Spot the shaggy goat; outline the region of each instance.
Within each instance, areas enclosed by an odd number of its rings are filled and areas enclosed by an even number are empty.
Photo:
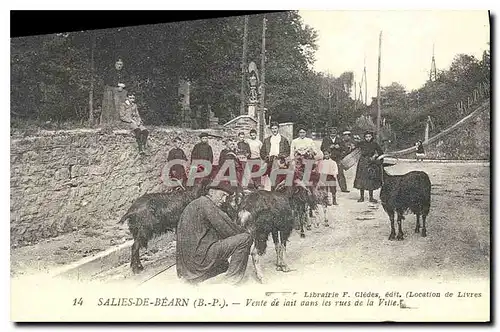
[[[288,239],[293,229],[294,221],[291,204],[286,194],[274,191],[258,190],[243,197],[242,201],[237,208],[237,223],[248,230],[254,239],[254,242],[251,254],[258,280],[262,283],[263,279],[262,269],[260,265],[260,257],[264,255],[267,247],[267,240],[271,232],[277,256],[276,265],[276,269],[285,272],[289,272],[290,270],[284,258],[284,253]]]
[[[258,280],[262,283],[263,279],[262,269],[260,265],[260,257],[264,255],[267,247],[267,241],[270,233],[271,233],[275,247],[277,259],[276,262],[276,268],[278,271],[289,272],[290,270],[285,260],[284,255],[286,248],[286,244],[293,229],[295,221],[294,216],[294,207],[293,202],[305,193],[308,198],[311,202],[315,201],[307,195],[311,193],[299,183],[297,186],[282,188],[278,191],[273,191],[259,190],[248,193],[237,193],[230,198],[221,208],[234,220],[249,231],[254,241],[251,254]],[[304,197],[300,199],[308,199]]]
[[[427,174],[422,171],[412,171],[402,175],[389,175],[382,164],[382,185],[380,193],[380,197],[381,203],[391,222],[391,232],[388,240],[404,240],[404,235],[402,229],[402,220],[404,220],[404,213],[408,211],[416,214],[416,222],[415,233],[420,233],[420,216],[422,216],[422,229],[421,236],[426,238],[426,219],[430,209],[431,191],[431,183]],[[396,238],[394,223],[394,216],[395,212],[397,213],[398,233]]]
[[[143,195],[136,200],[119,222],[121,224],[128,220],[129,230],[133,237],[134,241],[131,250],[131,260],[130,265],[132,269],[133,273],[139,273],[144,269],[140,261],[139,248],[147,248],[148,242],[156,235],[160,235],[169,231],[175,231],[181,214],[185,207],[193,200],[202,195],[205,186],[201,184],[184,189],[161,193],[151,193]]]
[[[314,193],[314,191],[309,188],[300,180],[296,179],[294,182],[295,186],[285,186],[284,181],[277,185],[275,191],[285,194],[289,200],[294,218],[294,224],[300,232],[300,237],[305,238],[304,226],[305,224],[307,230],[310,230],[310,221],[308,217],[308,207],[311,214],[317,207],[317,199]]]

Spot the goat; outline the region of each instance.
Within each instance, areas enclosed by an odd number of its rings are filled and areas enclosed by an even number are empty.
[[[283,193],[288,197],[294,218],[294,224],[300,232],[300,237],[305,238],[304,226],[305,224],[307,230],[310,230],[310,225],[307,213],[309,207],[309,211],[314,211],[317,207],[317,200],[313,191],[309,188],[299,179],[294,179],[294,186],[285,186],[285,180],[276,186],[275,191]]]
[[[420,233],[420,216],[422,216],[422,228],[421,237],[427,237],[426,224],[426,219],[430,209],[431,191],[431,182],[427,173],[420,171],[411,171],[402,175],[391,175],[386,172],[385,167],[389,165],[382,162],[382,185],[380,193],[380,197],[381,203],[391,222],[391,232],[388,240],[404,240],[404,235],[402,229],[402,220],[404,220],[404,213],[410,211],[416,215],[416,222],[415,233]],[[394,216],[395,212],[397,213],[398,233],[396,238],[394,223]],[[385,156],[383,155],[378,158],[380,160]]]
[[[263,283],[263,276],[262,269],[260,265],[260,257],[264,255],[267,247],[267,240],[271,232],[275,247],[277,260],[276,261],[276,270],[289,273],[290,269],[285,260],[284,253],[286,250],[286,244],[293,229],[295,223],[293,202],[296,200],[299,193],[311,195],[311,192],[299,181],[294,181],[297,185],[292,187],[280,188],[283,184],[277,187],[278,191],[274,191],[258,190],[247,193],[243,192],[238,192],[230,197],[221,207],[236,223],[247,229],[252,236],[254,242],[251,252],[252,260],[257,276],[257,280]],[[308,196],[309,201],[314,205],[314,200]]]
[[[286,249],[286,244],[293,229],[294,221],[291,204],[288,196],[284,193],[273,191],[258,190],[245,195],[236,209],[228,214],[236,219],[236,222],[249,231],[254,241],[251,252],[252,261],[255,268],[256,274],[258,281],[263,282],[263,273],[260,264],[260,257],[264,255],[266,251],[269,234],[271,233],[275,245],[276,255],[276,270],[289,273],[290,269],[285,260],[284,253]]]
[[[181,214],[188,203],[202,195],[205,188],[205,182],[185,189],[180,183],[181,190],[177,190],[161,193],[148,193],[136,199],[128,210],[118,223],[122,224],[128,219],[129,230],[133,237],[134,241],[131,250],[131,260],[130,265],[132,269],[133,273],[139,273],[144,269],[141,263],[139,253],[139,248],[147,248],[148,242],[156,235],[160,235],[170,231],[175,231]]]

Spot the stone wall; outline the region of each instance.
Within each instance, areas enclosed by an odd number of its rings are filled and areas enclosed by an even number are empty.
[[[236,132],[243,132],[248,136],[250,130],[253,129],[257,130],[257,120],[252,117],[248,115],[241,115],[237,117],[224,124],[224,127],[232,129]]]
[[[430,139],[428,144],[424,144],[426,159],[457,160],[490,160],[490,104],[487,103],[468,119],[464,121],[448,133],[438,136],[440,137]],[[400,158],[415,158],[415,148],[408,151],[404,151],[400,153],[391,153],[396,155]]]
[[[237,133],[242,131],[248,134],[251,129],[257,129],[257,120],[249,115],[241,115],[224,124],[224,127],[232,129]],[[280,128],[279,130],[280,134],[287,138],[290,144],[294,137],[293,134],[293,122],[288,122],[286,123],[280,123]],[[264,133],[264,139],[272,134],[269,126],[265,126]]]
[[[166,190],[160,179],[173,138],[178,135],[184,139],[183,147],[189,159],[192,147],[199,141],[198,135],[202,130],[192,131],[185,130],[177,131],[152,127],[149,142],[149,155],[143,156],[139,155],[134,137],[126,130],[119,130],[107,133],[99,130],[49,131],[26,137],[11,135],[11,246],[19,246],[36,243],[43,239],[84,228],[90,228],[97,223],[115,224],[127,210],[133,200],[145,193]],[[210,138],[209,142],[213,148],[215,163],[223,146],[221,139]],[[236,135],[231,129],[205,131],[221,136]]]

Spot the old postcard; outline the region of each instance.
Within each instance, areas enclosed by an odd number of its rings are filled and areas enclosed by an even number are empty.
[[[134,12],[116,12],[128,25],[80,31],[69,29],[40,34],[14,35],[11,39],[10,177],[11,321],[22,322],[489,322],[491,281],[490,140],[490,15],[489,11],[298,11],[259,13],[226,13],[151,24],[134,24]],[[103,21],[110,12],[93,15],[95,21]]]

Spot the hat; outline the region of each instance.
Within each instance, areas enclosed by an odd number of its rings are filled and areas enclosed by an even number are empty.
[[[347,130],[343,132],[343,135],[350,135],[351,133],[351,131]]]
[[[372,135],[373,136],[374,136],[374,132],[370,130],[366,130],[363,135],[364,136],[368,134]]]
[[[224,191],[229,194],[231,195],[232,194],[236,191],[235,190],[228,181],[222,181],[218,182],[218,183],[214,181],[207,187],[210,189],[215,189]]]
[[[330,127],[330,129],[328,130],[333,131],[338,131],[338,128],[336,127]]]
[[[202,133],[198,136],[201,138],[205,137],[209,137],[209,134],[205,132]]]

